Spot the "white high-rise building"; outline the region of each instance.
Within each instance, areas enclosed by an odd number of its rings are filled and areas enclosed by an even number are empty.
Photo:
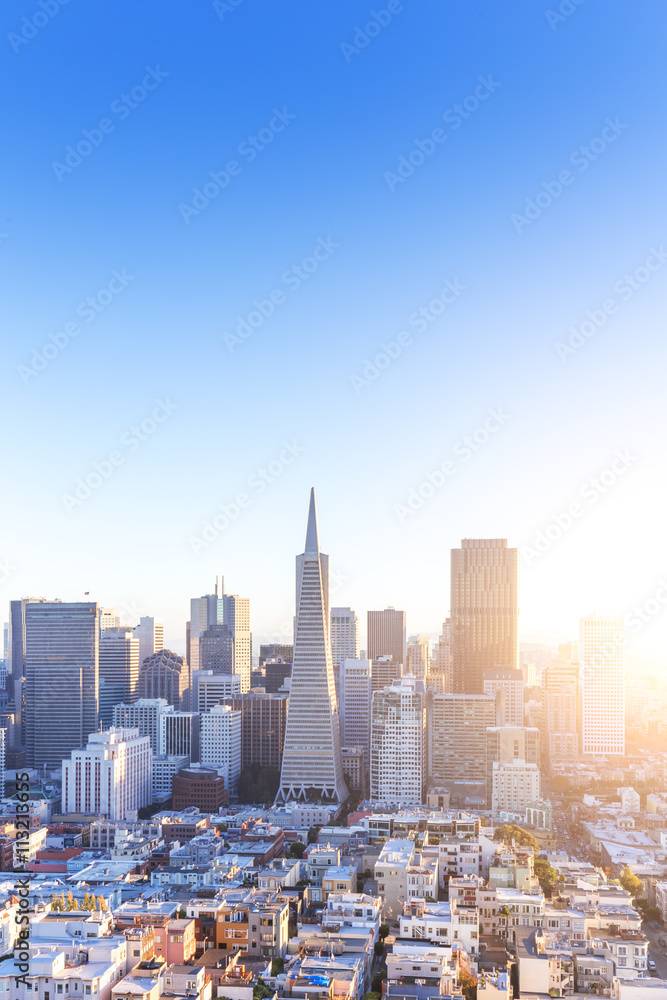
[[[162,713],[160,717],[160,733],[159,756],[172,756],[187,757],[190,762],[195,762],[199,760],[200,746],[199,742],[200,728],[200,714],[195,712],[175,711]]]
[[[134,636],[139,642],[139,664],[141,666],[146,658],[160,652],[164,647],[164,624],[152,617],[145,616],[140,618],[139,623],[134,629]]]
[[[213,767],[225,778],[225,787],[232,796],[237,793],[238,781],[242,767],[242,712],[225,705],[215,705],[210,711],[202,714],[200,734],[201,757],[200,761],[202,765]]]
[[[343,659],[340,669],[340,706],[339,711],[341,738],[341,745],[348,748],[359,747],[365,751],[365,767],[369,766],[371,715],[371,661],[367,659],[351,659]]]
[[[251,672],[252,662],[250,620],[250,599],[223,593],[222,600],[222,621],[231,631],[234,641],[234,673],[240,677],[242,694],[249,691],[251,684]]]
[[[123,703],[114,706],[113,715],[113,726],[118,729],[137,729],[140,735],[149,737],[152,751],[154,755],[160,755],[161,723],[161,716],[166,713],[173,713],[176,709],[164,699],[140,699],[131,704]]]
[[[407,648],[406,665],[405,673],[416,677],[420,679],[425,679],[429,673],[430,667],[430,639],[428,635],[424,634],[417,634],[409,637]]]
[[[305,550],[297,559],[294,657],[278,800],[307,799],[309,791],[314,791],[324,799],[343,802],[348,794],[343,774],[337,701],[329,640],[328,557],[320,552],[314,490],[311,491]]]
[[[193,709],[201,713],[210,711],[212,707],[228,699],[240,697],[241,691],[241,679],[238,675],[217,673],[212,670],[198,670],[193,675],[192,681],[193,693]]]
[[[112,729],[90,734],[86,748],[72,751],[70,760],[63,760],[62,798],[65,814],[75,813],[103,815],[111,820],[120,821],[135,819],[137,811],[151,802],[152,755],[149,738],[140,736],[137,729]]]
[[[120,616],[116,608],[98,607],[99,619],[99,628],[101,633],[110,628],[117,628],[121,625]]]
[[[496,702],[496,724],[500,726],[507,726],[522,727],[524,723],[524,680],[522,670],[498,667],[485,670],[483,677],[483,694],[495,696]]]
[[[372,702],[370,792],[371,801],[402,805],[419,804],[423,801],[424,771],[424,736],[425,706],[424,681],[405,674],[390,686],[374,693]]]
[[[624,628],[622,619],[614,616],[591,615],[580,620],[579,651],[579,672],[581,699],[581,750],[582,754],[625,755],[625,683]]]
[[[526,808],[529,804],[536,803],[540,798],[540,772],[537,764],[518,759],[510,762],[501,763],[495,760],[492,765],[492,815],[498,818],[501,812],[516,813],[524,813]]]
[[[358,659],[360,651],[359,640],[359,622],[354,610],[348,607],[332,607],[330,618],[330,637],[332,661],[335,670],[340,668],[345,659]]]

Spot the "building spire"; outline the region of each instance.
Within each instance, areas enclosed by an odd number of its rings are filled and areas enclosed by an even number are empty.
[[[314,486],[311,490],[306,539],[305,549],[305,553],[319,553],[319,546],[317,520],[317,516]]]

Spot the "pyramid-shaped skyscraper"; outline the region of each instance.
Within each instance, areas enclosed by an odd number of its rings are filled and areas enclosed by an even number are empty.
[[[281,772],[281,782],[276,801],[303,800],[316,796],[325,801],[342,802],[348,794],[344,779],[340,743],[338,712],[329,636],[328,557],[320,552],[314,489],[311,491],[305,550],[296,560],[296,610],[293,666]]]

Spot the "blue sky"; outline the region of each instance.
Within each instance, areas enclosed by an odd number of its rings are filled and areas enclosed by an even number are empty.
[[[523,639],[553,642],[575,636],[578,616],[595,609],[627,614],[655,597],[667,572],[665,553],[664,395],[665,217],[664,5],[652,0],[632,9],[618,0],[586,0],[556,21],[557,4],[468,2],[454,11],[433,0],[371,4],[342,0],[334,5],[207,2],[58,6],[23,0],[1,10],[0,73],[13,104],[5,111],[0,240],[6,416],[2,600],[26,594],[94,599],[165,618],[169,645],[182,649],[189,597],[208,591],[215,572],[224,572],[230,589],[250,597],[256,638],[279,634],[293,614],[293,555],[302,549],[309,487],[317,487],[322,542],[336,572],[335,602],[357,608],[405,607],[410,631],[436,632],[449,603],[449,549],[466,536],[506,537],[522,549],[521,629]],[[630,646],[634,653],[664,662],[667,620],[659,600]],[[416,511],[406,504],[432,473],[450,459],[455,468]],[[582,509],[538,551],[534,541],[575,502]],[[237,517],[192,543],[242,493]],[[237,329],[273,295],[246,339]],[[77,503],[76,484],[92,476],[95,486]],[[483,430],[491,410],[505,414],[494,431]],[[459,291],[444,305],[439,297],[447,280]],[[465,459],[465,436],[485,440]],[[211,180],[235,161],[222,190]],[[593,336],[572,333],[588,321]],[[261,488],[257,473],[274,462]]]

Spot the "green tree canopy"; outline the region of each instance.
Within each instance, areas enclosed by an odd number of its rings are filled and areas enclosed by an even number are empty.
[[[639,896],[643,889],[642,881],[633,873],[630,867],[626,865],[621,874],[619,880],[622,886],[626,891],[630,892],[633,897]]]
[[[494,836],[495,840],[504,842],[510,844],[514,842],[521,846],[532,847],[536,854],[540,851],[540,845],[536,838],[526,830],[514,824],[505,823],[496,828]]]
[[[280,775],[277,769],[270,767],[263,768],[258,764],[254,763],[243,769],[239,777],[238,786],[238,798],[240,803],[247,804],[258,803],[271,804],[278,790],[280,782]]]

